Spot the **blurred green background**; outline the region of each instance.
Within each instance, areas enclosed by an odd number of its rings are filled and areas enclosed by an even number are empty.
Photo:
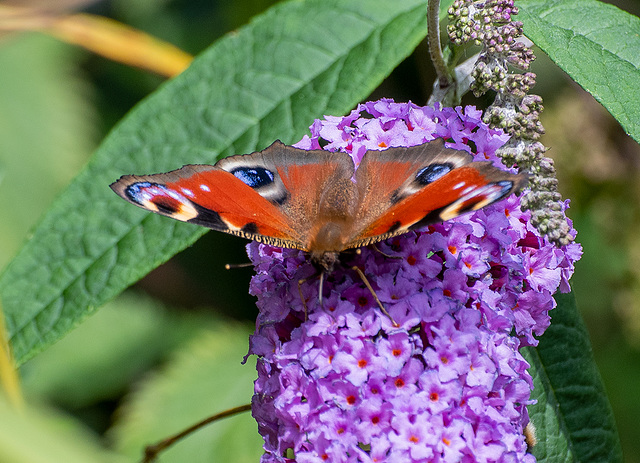
[[[614,119],[596,102],[572,82],[540,53],[533,69],[539,76],[534,92],[545,98],[542,122],[547,132],[543,140],[557,166],[561,193],[572,201],[570,213],[585,251],[572,282],[576,298],[589,329],[596,359],[614,410],[627,463],[640,462],[640,441],[635,437],[637,417],[640,413],[640,188],[640,147],[626,136]],[[41,34],[0,32],[0,203],[5,204],[0,225],[0,268],[4,267],[25,240],[41,214],[80,169],[109,129],[134,105],[161,84],[164,78],[113,62]],[[93,327],[79,329],[109,331],[139,316],[125,331],[133,343],[108,360],[96,345],[96,363],[102,367],[100,374],[114,381],[97,380],[96,372],[72,379],[77,388],[70,392],[63,372],[87,371],[88,365],[42,373],[46,361],[37,358],[23,367],[24,385],[28,396],[39,397],[74,413],[100,433],[110,425],[112,412],[145,370],[163,362],[175,346],[190,339],[212,312],[248,325],[255,319],[255,306],[247,291],[251,269],[223,270],[224,263],[246,263],[245,241],[219,233],[209,233],[193,246],[147,276],[108,310],[92,318]],[[75,1],[76,10],[108,16],[173,44],[195,55],[222,35],[242,25],[275,2],[254,0],[168,0],[148,1],[114,0],[87,2]],[[434,76],[424,43],[369,98],[385,97],[425,104]],[[631,0],[610,2],[635,15],[640,15],[640,2]],[[491,102],[467,97],[463,103],[484,106]],[[51,354],[73,359],[72,353]],[[82,397],[87,387],[92,393]]]

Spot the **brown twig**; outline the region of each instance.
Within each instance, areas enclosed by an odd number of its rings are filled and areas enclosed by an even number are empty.
[[[208,424],[223,418],[247,411],[251,410],[251,404],[247,404],[230,409],[209,417],[195,424],[175,435],[167,438],[155,444],[145,447],[144,456],[142,463],[150,463],[154,461],[159,453],[163,451],[181,439],[207,425]]]

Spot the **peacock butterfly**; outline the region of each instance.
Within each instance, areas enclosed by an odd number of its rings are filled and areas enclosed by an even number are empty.
[[[331,271],[341,251],[371,244],[479,209],[497,201],[520,189],[527,181],[525,175],[509,173],[495,167],[489,162],[472,162],[472,156],[463,151],[446,148],[441,138],[420,145],[367,151],[356,170],[352,159],[347,153],[297,149],[277,141],[263,151],[224,158],[213,165],[187,165],[171,172],[152,175],[125,175],[109,186],[122,198],[144,209],[176,219],[279,247],[299,249],[308,252],[312,262],[321,269]]]

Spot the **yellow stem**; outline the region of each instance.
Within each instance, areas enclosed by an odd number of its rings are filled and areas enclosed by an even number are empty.
[[[16,408],[20,408],[24,405],[24,401],[20,385],[18,373],[12,355],[5,328],[4,317],[1,304],[0,305],[0,382],[7,398]]]
[[[78,14],[55,16],[32,9],[0,6],[0,31],[15,31],[36,30],[53,36],[65,42],[82,47],[92,52],[121,63],[150,71],[166,77],[172,77],[182,72],[192,61],[193,57],[175,46],[114,20],[90,14]]]

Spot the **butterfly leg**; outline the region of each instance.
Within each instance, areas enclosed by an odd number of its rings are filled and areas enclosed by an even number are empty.
[[[300,297],[302,303],[304,308],[305,320],[306,322],[308,319],[308,310],[304,296],[301,288],[303,283],[304,283],[310,279],[311,278],[305,278],[303,279],[299,279],[298,282],[298,289]]]
[[[375,243],[370,245],[371,246],[372,246],[374,250],[382,255],[387,258],[392,259],[397,259],[401,260],[404,258],[400,256],[398,256],[390,255],[386,253],[379,249]]]
[[[326,271],[322,270],[309,277],[298,280],[298,289],[301,300],[302,301],[305,313],[305,321],[309,320],[308,319],[308,311],[305,299],[303,295],[301,287],[306,282],[310,280],[314,279],[318,277],[320,278],[319,290],[318,300],[322,308],[322,296],[324,277],[325,272]]]
[[[321,308],[323,308],[323,289],[325,272],[323,268],[320,273],[319,276],[320,281],[319,284],[319,288],[318,301]]]
[[[387,311],[379,299],[362,270],[357,266],[353,266],[352,269],[357,272],[360,277],[367,288],[371,293],[378,306],[382,312],[384,314],[390,319],[395,328],[400,326],[397,323]]]

